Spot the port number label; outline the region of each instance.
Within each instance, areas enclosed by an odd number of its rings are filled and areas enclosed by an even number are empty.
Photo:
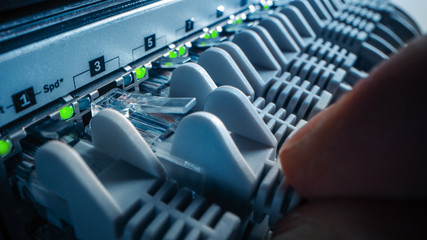
[[[194,26],[194,20],[192,19],[188,19],[187,21],[186,19],[185,27],[185,31],[188,32],[192,30],[193,30]]]
[[[104,56],[102,56],[90,61],[89,60],[90,74],[92,78],[94,76],[105,71],[105,65]]]
[[[145,50],[146,51],[150,50],[156,47],[156,41],[155,34],[153,34],[144,38]]]
[[[34,92],[33,87],[31,87],[29,88],[24,90],[13,95],[12,94],[12,98],[14,105],[16,113],[18,113],[36,104],[36,101]]]

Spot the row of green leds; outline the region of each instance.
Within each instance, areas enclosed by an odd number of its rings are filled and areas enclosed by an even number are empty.
[[[182,47],[179,47],[178,51],[176,50],[170,51],[169,54],[169,58],[178,58],[176,57],[185,55],[186,51],[186,48],[184,46],[180,46]]]
[[[242,23],[242,19],[240,18],[238,19],[233,21],[232,24],[238,24]]]
[[[61,119],[63,120],[67,120],[71,118],[75,115],[75,111],[74,106],[71,104],[59,109],[59,114]],[[12,144],[10,140],[6,139],[8,140],[0,140],[0,157],[4,157],[5,156],[10,152],[12,148]],[[179,50],[174,50],[169,52],[169,57],[172,58],[177,58],[178,56],[182,56],[186,53],[186,49],[183,45],[177,49]],[[136,80],[141,79],[145,77],[147,72],[147,68],[145,66],[141,66],[141,67],[135,69]],[[219,33],[215,30],[213,30],[210,34],[206,33],[204,37],[206,39],[213,38],[217,38]],[[242,23],[242,19],[238,19],[233,21],[233,24],[238,24]],[[264,5],[264,9],[268,10],[269,6],[268,5]]]
[[[214,30],[210,33],[212,34],[206,33],[204,36],[205,39],[214,38],[218,37],[218,32],[215,30]]]
[[[75,115],[75,111],[74,106],[71,104],[59,109],[59,114],[61,119],[63,120],[67,120],[71,118]],[[12,144],[10,140],[0,140],[0,157],[6,156],[11,150],[12,148]],[[174,50],[169,52],[169,57],[172,58],[177,58],[178,56],[182,56],[186,53],[186,49],[183,45],[177,49],[179,50]],[[147,68],[145,66],[141,66],[141,67],[135,69],[135,71],[136,79],[140,79],[144,78],[147,72]],[[206,33],[204,37],[205,39],[214,38],[218,37],[218,32],[214,29],[210,34]],[[233,24],[238,24],[242,22],[242,19],[238,19],[233,22]],[[267,4],[263,7],[268,10],[268,8]]]

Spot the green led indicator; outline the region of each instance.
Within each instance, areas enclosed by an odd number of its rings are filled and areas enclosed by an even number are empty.
[[[204,38],[207,39],[211,38],[210,37],[210,35],[209,34],[205,34]]]
[[[171,64],[172,63],[168,62],[164,64],[167,66],[171,66]]]
[[[2,157],[6,155],[11,151],[12,145],[10,140],[0,140],[0,157]]]
[[[67,106],[66,106],[60,109],[59,112],[60,116],[62,120],[66,120],[69,119],[74,116],[74,109],[73,105],[69,105]]]
[[[179,55],[181,56],[185,54],[186,52],[186,51],[185,47],[181,46],[179,49]]]
[[[267,10],[269,9],[269,6],[268,5],[264,5],[264,9]]]
[[[177,58],[178,55],[176,51],[170,51],[169,54],[169,58]]]
[[[242,23],[242,19],[238,19],[237,22],[238,24]]]
[[[235,19],[232,23],[232,24],[236,24],[237,22]]]
[[[213,32],[212,30],[211,36],[212,38],[216,38],[218,36],[218,32],[214,30]]]
[[[141,79],[142,78],[146,75],[147,71],[146,67],[144,66],[136,69],[135,68],[136,77],[137,79]]]
[[[204,42],[203,41],[202,46],[206,46],[206,43]]]

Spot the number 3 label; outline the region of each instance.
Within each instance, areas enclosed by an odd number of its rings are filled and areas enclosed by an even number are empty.
[[[93,60],[89,61],[90,73],[91,77],[92,77],[100,73],[105,71],[105,65],[104,56],[102,56]]]

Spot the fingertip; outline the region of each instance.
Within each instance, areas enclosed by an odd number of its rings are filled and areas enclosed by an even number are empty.
[[[317,145],[312,143],[317,141],[317,131],[322,129],[322,122],[328,114],[329,110],[332,106],[331,106],[313,117],[307,124],[300,129],[288,140],[284,143],[279,152],[279,156],[282,166],[282,168],[287,178],[287,181],[294,187],[298,189],[298,193],[305,197],[311,196],[310,189],[310,177],[306,177],[307,173],[305,172],[309,169],[309,165],[316,165],[317,161],[310,161],[310,159],[314,158],[315,154],[318,150],[313,148]],[[309,185],[305,186],[307,182]],[[316,169],[316,166],[312,167]]]

